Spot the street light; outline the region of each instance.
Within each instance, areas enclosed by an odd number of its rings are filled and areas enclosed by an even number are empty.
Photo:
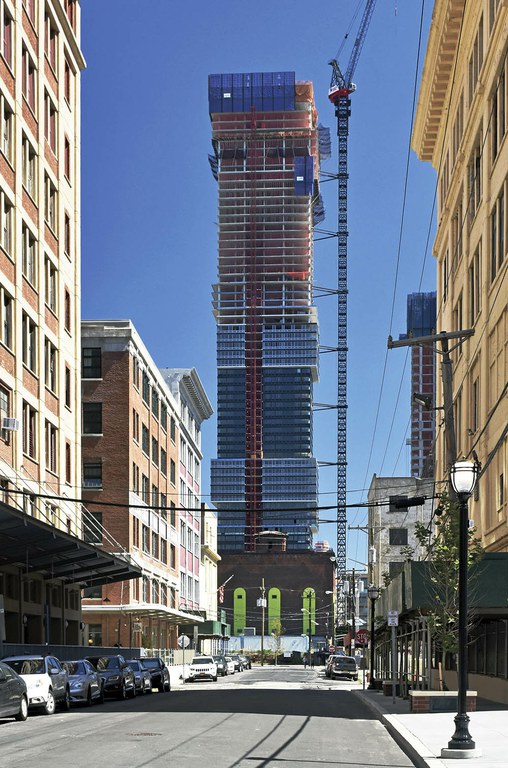
[[[375,681],[375,602],[379,597],[382,590],[378,587],[372,585],[367,588],[368,596],[371,602],[370,641],[370,680],[368,688],[372,690],[376,688]]]
[[[459,503],[459,571],[458,594],[459,601],[458,610],[458,712],[455,718],[455,731],[451,739],[448,743],[448,748],[442,748],[441,757],[461,757],[459,750],[475,750],[475,743],[472,739],[468,729],[469,717],[467,713],[467,650],[468,568],[468,500],[474,489],[478,475],[478,466],[476,462],[461,460],[455,462],[450,471],[450,479]]]

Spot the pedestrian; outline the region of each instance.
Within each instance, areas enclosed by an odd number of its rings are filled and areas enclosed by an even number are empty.
[[[308,661],[307,656],[308,655],[304,654],[302,659],[303,663],[304,669],[306,669]]]

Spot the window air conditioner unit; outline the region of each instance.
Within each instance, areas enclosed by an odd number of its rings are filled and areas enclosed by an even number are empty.
[[[6,431],[19,431],[19,420],[12,418],[6,417],[2,417],[2,429]]]

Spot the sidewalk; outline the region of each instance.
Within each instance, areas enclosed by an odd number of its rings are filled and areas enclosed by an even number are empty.
[[[440,757],[442,748],[446,747],[455,730],[454,713],[410,714],[409,709],[409,701],[397,697],[393,705],[391,696],[384,696],[382,691],[356,690],[352,692],[369,706],[387,728],[394,739],[408,755],[418,768],[458,768],[465,765],[471,768],[506,768],[508,764],[508,707],[503,709],[501,705],[480,699],[477,703],[478,711],[469,713],[470,718],[469,731],[481,755],[467,759],[444,759]]]

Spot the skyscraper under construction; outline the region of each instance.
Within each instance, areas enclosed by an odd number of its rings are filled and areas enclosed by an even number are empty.
[[[289,550],[310,549],[317,523],[318,468],[313,454],[312,389],[318,377],[319,333],[316,308],[312,304],[313,252],[313,225],[324,218],[318,183],[320,157],[329,156],[329,132],[318,127],[311,82],[295,82],[295,72],[209,75],[209,110],[211,119],[213,152],[208,159],[218,184],[218,281],[213,290],[213,305],[217,324],[218,412],[217,458],[212,461],[211,478],[212,501],[219,509],[219,550],[255,551],[266,531],[279,531]]]

